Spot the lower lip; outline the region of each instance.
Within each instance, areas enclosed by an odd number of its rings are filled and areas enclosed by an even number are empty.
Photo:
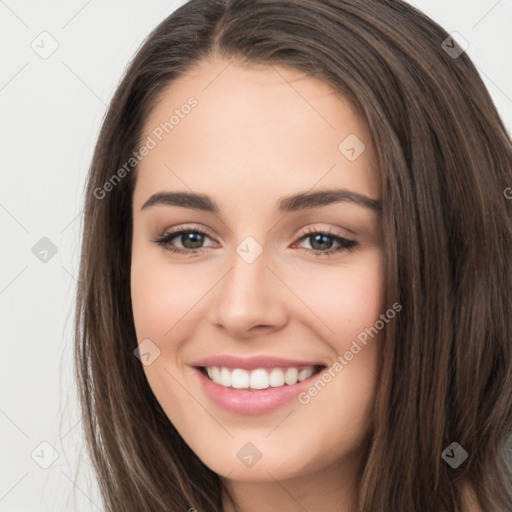
[[[254,390],[236,389],[229,387],[225,387],[212,381],[197,368],[194,368],[208,397],[219,406],[231,412],[246,415],[256,415],[266,413],[274,410],[286,404],[295,398],[310,385],[312,380],[317,379],[321,372],[316,373],[309,378],[295,384],[261,390]]]

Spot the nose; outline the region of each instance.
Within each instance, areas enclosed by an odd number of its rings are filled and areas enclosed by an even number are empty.
[[[235,339],[247,339],[256,334],[269,333],[282,328],[287,323],[289,316],[286,303],[286,287],[267,266],[266,252],[264,252],[254,261],[249,263],[235,253],[232,260],[232,267],[217,286],[217,292],[214,296],[210,310],[210,320],[216,326],[223,329]]]

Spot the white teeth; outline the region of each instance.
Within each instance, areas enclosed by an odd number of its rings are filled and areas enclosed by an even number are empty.
[[[311,368],[305,368],[300,370],[298,376],[298,380],[301,382],[305,380],[313,375],[314,370],[310,367]]]
[[[255,389],[259,390],[271,387],[280,387],[285,385],[293,385],[297,383],[306,380],[314,374],[315,370],[313,366],[297,368],[296,367],[282,368],[260,368],[250,371],[238,368],[233,370],[223,367],[211,366],[213,367],[206,367],[206,371],[210,379],[214,382],[225,387],[231,387],[237,389]]]
[[[221,379],[221,373],[219,367],[207,367],[207,371],[209,369],[211,369],[211,375],[208,376],[215,382],[220,383]]]
[[[285,374],[284,375],[284,379],[286,384],[291,385],[295,384],[298,380],[298,369],[296,368],[288,368]]]
[[[265,389],[269,387],[269,377],[267,372],[263,369],[256,369],[251,372],[250,377],[250,389]]]
[[[220,383],[221,384],[226,387],[230,387],[231,385],[231,372],[226,368],[221,368]]]
[[[246,370],[242,369],[235,369],[231,374],[231,387],[239,389],[245,389],[249,387],[249,374]]]
[[[285,382],[284,380],[284,376],[283,371],[278,368],[274,368],[270,373],[269,378],[269,383],[271,387],[278,387],[283,386]]]

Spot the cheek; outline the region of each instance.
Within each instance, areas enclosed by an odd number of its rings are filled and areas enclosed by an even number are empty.
[[[134,244],[132,249],[131,288],[132,308],[138,344],[148,339],[158,348],[149,350],[159,355],[149,364],[142,367],[153,392],[175,426],[180,426],[183,419],[187,417],[186,411],[190,404],[190,398],[175,381],[176,369],[183,366],[181,347],[186,344],[197,323],[197,312],[199,308],[194,306],[207,290],[207,279],[196,279],[201,273],[193,269],[194,265],[171,264],[163,251],[150,250],[142,244]]]
[[[383,264],[381,250],[368,250],[357,257],[354,254],[354,262],[340,265],[318,265],[315,269],[297,268],[293,273],[288,272],[287,279],[293,286],[297,295],[308,307],[311,312],[319,319],[318,326],[326,341],[336,349],[345,350],[345,345],[360,334],[364,329],[374,324],[382,312],[383,286]]]
[[[138,342],[145,338],[155,339],[155,343],[160,344],[171,336],[170,330],[189,320],[189,315],[194,316],[193,306],[205,292],[206,283],[204,278],[200,279],[201,272],[193,269],[194,265],[182,265],[172,264],[166,259],[164,250],[149,250],[143,247],[139,248],[134,244],[132,256],[131,277],[131,292],[133,313]]]

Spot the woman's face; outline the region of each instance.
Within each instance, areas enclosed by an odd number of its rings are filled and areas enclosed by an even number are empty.
[[[153,392],[169,418],[189,446],[210,469],[232,480],[277,480],[354,467],[370,425],[377,380],[380,330],[372,328],[382,315],[383,246],[379,212],[370,206],[380,198],[375,154],[368,129],[351,105],[324,82],[294,70],[267,66],[246,67],[212,58],[172,83],[146,121],[142,141],[146,146],[138,169],[133,201],[133,232],[131,286],[134,321],[145,373]],[[368,199],[359,201],[328,192],[341,189]]]

